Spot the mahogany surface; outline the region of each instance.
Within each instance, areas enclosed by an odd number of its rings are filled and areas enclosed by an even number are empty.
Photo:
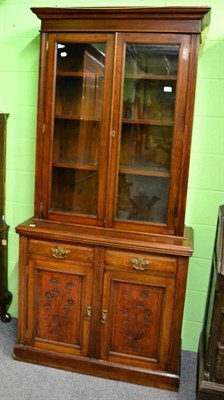
[[[161,8],[119,7],[115,8],[31,8],[41,21],[41,38],[35,188],[35,216],[15,228],[20,237],[19,286],[18,341],[14,348],[15,359],[93,375],[172,390],[179,390],[181,332],[188,266],[188,260],[193,251],[193,229],[184,226],[198,49],[200,40],[200,33],[209,23],[209,7],[167,7]],[[131,99],[126,95],[131,91]]]

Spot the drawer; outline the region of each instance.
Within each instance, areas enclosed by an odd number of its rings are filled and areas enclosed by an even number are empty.
[[[66,259],[66,260],[84,263],[93,263],[94,255],[94,251],[93,247],[82,246],[65,243],[46,241],[42,241],[31,239],[30,238],[28,248],[28,253],[31,255],[35,255],[43,257],[47,257],[53,259],[62,260]]]
[[[165,256],[158,256],[151,253],[146,253],[126,251],[126,252],[122,251],[106,250],[105,253],[105,266],[107,267],[111,266],[114,269],[119,269],[127,271],[156,271],[170,273],[175,273],[177,266],[177,258],[173,257]]]

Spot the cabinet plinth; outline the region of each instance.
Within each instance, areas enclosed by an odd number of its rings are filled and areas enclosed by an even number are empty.
[[[189,256],[193,249],[192,230],[184,226],[196,73],[197,55],[201,31],[209,23],[209,9],[197,7],[131,8],[86,9],[31,8],[41,21],[41,46],[38,115],[36,171],[35,216],[17,227],[20,239],[19,287],[22,294],[19,306],[19,337],[14,349],[14,358],[22,360],[94,375],[178,391],[179,374],[180,340]]]

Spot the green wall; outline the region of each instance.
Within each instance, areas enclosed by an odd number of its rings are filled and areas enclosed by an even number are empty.
[[[197,82],[192,149],[187,205],[186,224],[194,228],[195,246],[194,254],[190,261],[184,317],[182,336],[184,349],[197,351],[198,340],[202,325],[206,298],[217,216],[218,206],[224,203],[224,22],[224,0],[207,0],[206,4],[199,0],[162,1],[138,0],[134,1],[116,0],[93,1],[89,0],[66,1],[0,0],[0,111],[11,114],[8,121],[7,138],[6,200],[6,222],[10,225],[9,238],[9,289],[13,294],[14,299],[10,309],[11,315],[17,317],[18,237],[15,232],[16,225],[33,215],[35,147],[38,66],[39,50],[39,31],[40,22],[30,10],[31,6],[117,6],[167,6],[176,5],[197,6],[204,5],[212,7],[211,22],[209,29],[203,34],[203,42],[200,49]]]

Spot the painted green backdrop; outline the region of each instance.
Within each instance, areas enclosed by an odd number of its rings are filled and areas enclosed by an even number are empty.
[[[184,349],[196,351],[203,319],[217,216],[218,206],[224,203],[224,4],[223,0],[207,0],[203,2],[199,0],[177,1],[123,0],[80,0],[74,1],[0,0],[0,112],[9,113],[7,136],[6,211],[6,222],[10,225],[9,240],[9,289],[13,294],[14,299],[10,311],[13,317],[17,317],[18,238],[15,232],[15,226],[33,214],[35,148],[37,89],[39,48],[39,28],[40,22],[30,10],[31,6],[123,6],[165,6],[178,5],[195,6],[206,5],[212,7],[212,15],[210,27],[204,34],[199,56],[194,124],[187,206],[186,224],[194,228],[195,246],[194,255],[190,262],[182,336]]]

